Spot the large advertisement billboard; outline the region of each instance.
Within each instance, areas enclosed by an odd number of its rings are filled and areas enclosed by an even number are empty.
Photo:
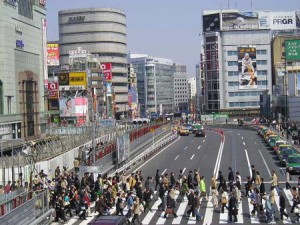
[[[112,64],[110,63],[103,63],[101,64],[102,70],[102,72],[104,76],[106,81],[108,82],[112,81],[112,73],[111,68],[112,70]]]
[[[77,98],[75,98],[75,112],[76,116],[86,116],[87,112],[88,105],[87,102],[88,104],[88,99],[87,98],[79,97]]]
[[[257,89],[257,78],[256,57],[256,48],[254,47],[239,47],[238,50],[238,59],[239,79],[239,89]]]
[[[69,98],[64,99],[66,98],[62,99],[60,99],[59,102],[59,107],[61,111],[62,112],[60,116],[63,117],[72,117],[76,116],[75,111],[75,99]]]
[[[86,73],[84,72],[70,72],[69,75],[69,85],[72,86],[81,86],[79,85],[87,86],[87,84]]]
[[[258,13],[256,12],[232,12],[230,13],[222,13],[222,30],[224,31],[237,30],[248,30],[257,29],[259,28],[259,24]]]
[[[270,29],[271,27],[271,13],[267,11],[261,11],[263,12],[258,12],[259,24],[259,29]]]
[[[59,66],[59,44],[57,43],[48,43],[47,46],[47,65],[50,66]]]
[[[130,154],[130,140],[129,133],[127,133],[123,135],[119,137],[118,136],[117,143],[117,157],[118,163],[122,162],[129,158]]]
[[[271,15],[271,29],[276,30],[283,30],[292,29],[296,29],[296,17],[295,12],[272,12]]]
[[[295,13],[296,19],[296,28],[299,29],[300,29],[300,11],[296,11]]]
[[[214,13],[216,14],[203,15],[202,20],[203,18],[203,32],[219,31],[220,29],[220,14],[218,13]]]

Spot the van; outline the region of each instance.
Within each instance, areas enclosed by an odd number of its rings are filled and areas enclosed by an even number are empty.
[[[101,216],[94,218],[90,223],[89,221],[88,225],[128,225],[130,224],[128,220],[125,216]]]

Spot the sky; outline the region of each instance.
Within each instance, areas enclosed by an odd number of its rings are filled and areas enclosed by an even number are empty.
[[[228,3],[230,9],[238,9],[242,11],[262,10],[281,11],[291,11],[300,10],[300,0],[153,0],[149,1],[145,0],[47,0],[47,7],[48,41],[59,40],[58,31],[58,11],[64,9],[80,8],[101,7],[117,8],[122,10],[126,13],[127,23],[127,36],[128,52],[145,53],[154,56],[172,59],[176,63],[187,65],[188,72],[189,76],[195,77],[195,66],[200,60],[201,31],[202,23],[201,14],[203,10],[211,10],[228,9]]]

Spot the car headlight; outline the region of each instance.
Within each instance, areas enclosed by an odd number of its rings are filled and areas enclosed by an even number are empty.
[[[286,161],[286,158],[283,158],[283,161]]]
[[[288,167],[288,170],[293,170],[293,167]]]

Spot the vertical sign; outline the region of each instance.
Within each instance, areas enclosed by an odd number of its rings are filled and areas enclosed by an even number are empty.
[[[111,70],[112,68],[112,64],[110,63],[103,63],[101,64],[102,70],[102,71],[107,82],[111,82],[112,80],[112,74]]]
[[[300,60],[300,39],[298,40],[286,40],[285,42],[286,56],[286,60]]]
[[[47,40],[46,36],[47,34],[47,30],[46,19],[44,18],[42,18],[42,38],[43,54],[43,61],[44,75],[44,79],[47,80],[48,80],[48,76],[47,59]]]
[[[256,48],[254,47],[239,47],[238,50],[238,59],[239,79],[239,89],[257,89],[257,78],[256,57]]]

